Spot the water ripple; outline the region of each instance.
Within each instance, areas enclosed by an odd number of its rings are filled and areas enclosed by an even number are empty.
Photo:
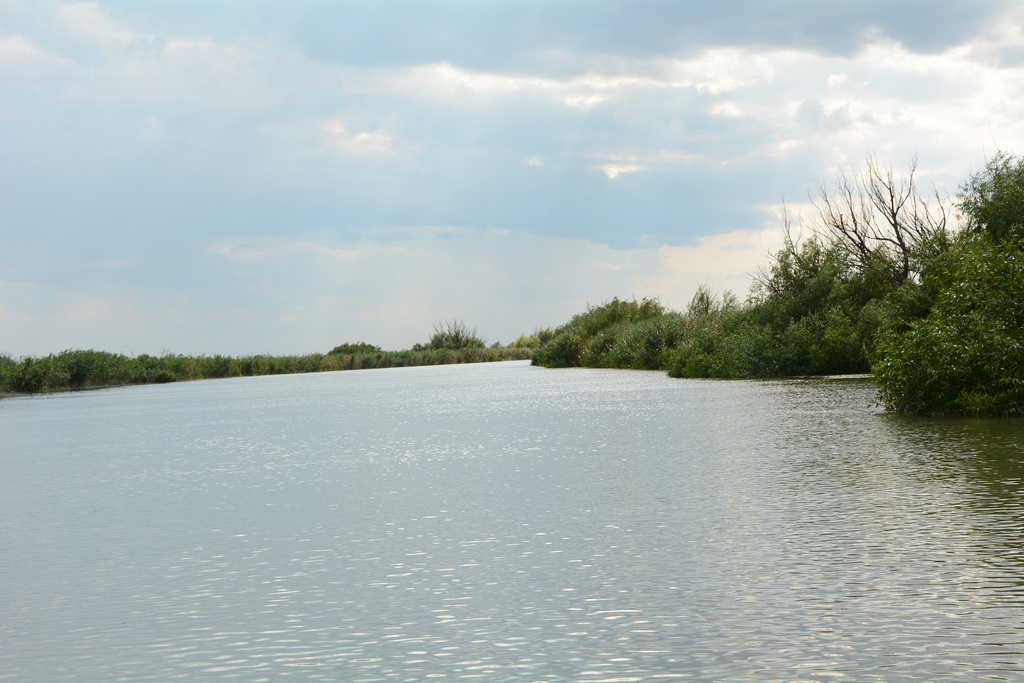
[[[882,681],[1024,679],[1024,540],[1021,536],[1024,429],[1017,422],[907,419],[879,413],[870,383],[857,380],[758,382],[675,381],[651,372],[549,371],[513,364],[226,380],[13,400],[0,403],[0,587],[0,680],[410,680],[557,681],[722,680]]]

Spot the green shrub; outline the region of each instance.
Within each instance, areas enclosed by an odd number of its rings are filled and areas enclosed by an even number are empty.
[[[375,353],[383,351],[380,347],[366,343],[359,342],[357,343],[343,343],[333,348],[328,354],[329,355],[351,354],[364,353]]]
[[[965,238],[948,257],[948,264],[954,276],[948,289],[939,293],[928,317],[912,324],[906,330],[894,329],[886,331],[879,342],[878,357],[873,367],[882,402],[892,411],[929,414],[1024,415],[1024,299],[1024,240],[1014,237],[1001,244],[986,236],[974,239]]]
[[[631,325],[664,315],[664,309],[657,300],[651,299],[624,301],[615,298],[602,306],[591,307],[584,313],[574,316],[569,322],[553,331],[545,330],[537,334],[540,345],[533,355],[534,364],[549,367],[567,367],[574,366],[609,367],[609,355],[616,344],[617,336]]]
[[[38,359],[25,358],[8,374],[8,381],[11,391],[24,392],[41,392],[61,390],[69,388],[70,375],[65,367],[53,355]]]

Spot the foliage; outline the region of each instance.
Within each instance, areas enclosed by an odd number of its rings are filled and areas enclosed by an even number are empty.
[[[818,198],[814,201],[815,215],[808,227],[831,248],[841,252],[862,271],[883,265],[894,284],[899,284],[914,276],[921,245],[946,232],[946,213],[942,199],[936,191],[931,198],[924,197],[917,188],[915,176],[917,163],[915,158],[904,176],[896,176],[891,167],[881,165],[874,156],[867,156],[864,171],[848,173],[840,170],[831,190],[823,184],[819,187]]]
[[[876,302],[896,287],[889,277],[889,265],[877,254],[862,271],[856,267],[843,250],[813,237],[798,246],[788,238],[769,269],[763,273],[747,304],[741,305],[728,293],[717,301],[705,288],[698,291],[687,311],[687,324],[676,348],[667,354],[665,366],[671,376],[735,378],[836,374],[867,372],[875,331],[880,323],[877,310],[866,305]]]
[[[470,329],[462,320],[452,320],[438,322],[434,328],[434,332],[425,348],[445,349],[484,348],[487,342],[478,335],[476,328]]]
[[[621,367],[622,352],[621,347],[616,361],[612,356],[612,351],[620,341],[619,336],[625,333],[632,325],[663,316],[665,311],[657,300],[644,298],[640,301],[623,301],[616,298],[602,306],[591,307],[584,313],[576,315],[567,323],[554,330],[549,336],[543,332],[537,335],[541,345],[533,354],[533,364],[549,367],[585,366],[590,367]],[[633,367],[637,364],[628,364],[624,367]]]
[[[1001,151],[988,161],[983,170],[971,176],[960,189],[957,207],[966,228],[971,232],[988,235],[995,243],[1001,243],[1012,238],[1024,236],[1024,158],[1016,158]]]
[[[459,347],[444,344],[403,351],[382,351],[380,347],[363,343],[339,345],[325,355],[317,353],[297,356],[188,356],[166,353],[158,357],[142,354],[135,357],[92,350],[68,350],[56,355],[16,360],[0,354],[0,392],[43,392],[133,384],[163,383],[186,380],[392,367],[487,362],[531,359],[533,347],[527,345],[486,348],[475,332],[458,323],[455,327],[444,327],[442,333],[457,332]]]
[[[580,314],[540,341],[533,363],[552,367],[579,366],[647,369],[664,368],[674,377],[744,378],[869,372],[880,333],[906,329],[911,322],[926,316],[949,274],[934,265],[951,245],[941,201],[921,198],[914,181],[914,164],[905,177],[898,177],[869,157],[866,170],[852,180],[841,174],[833,192],[821,188],[810,238],[796,240],[787,222],[783,247],[757,275],[748,300],[741,303],[728,292],[716,298],[707,287],[700,287],[684,313],[666,312],[656,301],[613,301]]]
[[[524,348],[535,349],[539,347],[541,343],[539,336],[529,336],[525,335],[522,335],[509,345],[512,348]]]
[[[364,353],[375,353],[383,351],[380,347],[366,343],[359,342],[357,343],[344,343],[337,346],[327,353],[329,355]]]
[[[962,186],[958,205],[965,231],[927,258],[921,279],[920,298],[931,305],[926,315],[912,321],[903,320],[880,329],[878,349],[872,368],[880,390],[880,399],[892,411],[927,414],[1024,415],[1024,281],[1024,161],[1000,152]]]
[[[878,361],[873,368],[883,403],[893,411],[929,414],[1024,415],[1024,298],[1024,242],[1017,236],[1002,243],[984,234],[981,238],[966,237],[946,256],[949,286],[940,292],[928,317],[914,323],[904,330],[892,330],[882,336]]]

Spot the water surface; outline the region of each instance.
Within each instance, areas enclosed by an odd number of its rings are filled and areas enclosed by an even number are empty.
[[[913,419],[882,414],[865,379],[734,382],[672,380],[659,373],[587,370],[543,370],[519,362],[222,380],[0,399],[0,679],[33,681],[260,680],[420,681],[429,679],[503,681],[823,681],[1024,680],[1024,561],[1021,526],[1024,431],[1019,421]]]

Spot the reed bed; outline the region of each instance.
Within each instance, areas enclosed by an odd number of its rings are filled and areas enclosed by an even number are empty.
[[[142,354],[134,356],[93,350],[70,350],[41,357],[12,358],[0,355],[0,393],[31,393],[141,384],[155,384],[189,380],[381,368],[523,360],[530,359],[532,350],[524,347],[490,348],[435,349],[392,351],[379,350],[288,356],[257,355],[234,357],[218,355],[190,356],[168,353],[158,356]]]

